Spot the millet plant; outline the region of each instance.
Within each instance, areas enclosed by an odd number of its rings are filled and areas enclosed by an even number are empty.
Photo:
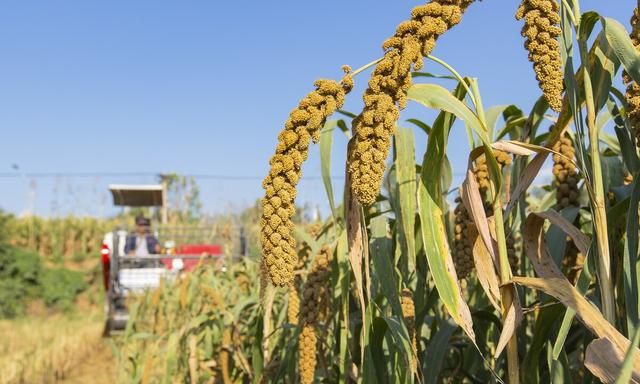
[[[640,70],[638,9],[629,4],[631,36],[623,24],[592,11],[581,13],[578,0],[527,0],[505,3],[522,24],[523,55],[528,55],[541,95],[532,106],[484,106],[478,81],[431,54],[439,37],[458,24],[464,29],[464,11],[484,4],[468,0],[432,0],[416,8],[383,45],[383,56],[357,69],[346,68],[341,81],[320,80],[291,113],[280,134],[263,187],[261,230],[262,260],[245,262],[225,272],[207,270],[185,282],[185,300],[176,287],[161,290],[168,300],[157,311],[150,293],[140,304],[127,332],[130,369],[140,381],[160,369],[166,382],[339,383],[485,383],[640,382],[638,241],[640,193],[637,136]],[[294,224],[296,189],[311,143],[319,143],[323,179],[331,212],[328,219],[312,230]],[[470,143],[464,180],[455,186],[447,149],[451,130],[465,129]],[[342,203],[336,201],[330,170],[333,136],[343,134],[349,139]],[[346,96],[370,69],[370,76],[363,96],[364,108],[354,113],[342,110]],[[408,102],[437,112],[431,122],[400,115]],[[416,154],[414,129],[426,132],[426,151]],[[155,326],[162,336],[145,338]],[[236,281],[239,276],[249,276],[245,287]],[[157,358],[166,358],[164,365],[155,364]],[[428,64],[430,73],[417,71]]]

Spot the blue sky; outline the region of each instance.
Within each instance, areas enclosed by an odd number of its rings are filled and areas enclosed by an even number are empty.
[[[278,132],[290,111],[318,77],[339,78],[341,64],[357,67],[381,55],[381,43],[420,1],[286,1],[270,2],[228,1],[32,1],[6,2],[0,13],[0,161],[0,174],[51,173],[146,173],[169,172],[239,176],[244,180],[199,179],[205,209],[212,212],[246,206],[261,196],[260,178],[266,173]],[[433,54],[452,64],[463,75],[478,77],[485,106],[514,103],[527,112],[539,93],[519,35],[521,24],[513,19],[518,1],[487,0],[472,5],[461,24],[440,39]],[[0,207],[19,214],[29,207],[39,214],[65,213],[100,215],[113,213],[105,191],[108,183],[137,183],[154,181],[150,176],[101,176],[82,177],[0,178]],[[304,170],[298,201],[324,205],[318,154],[314,148]],[[581,1],[582,10],[594,9],[627,25],[634,1]],[[340,138],[335,141],[333,174],[342,175],[346,141]],[[356,78],[357,87],[345,106],[355,112],[361,105],[360,94],[367,81],[366,74]],[[461,172],[467,148],[457,144],[452,153],[453,163]],[[410,106],[401,117],[429,116],[419,108]],[[419,152],[427,137],[416,131]],[[451,140],[467,143],[460,129]],[[443,72],[429,61],[426,71]]]

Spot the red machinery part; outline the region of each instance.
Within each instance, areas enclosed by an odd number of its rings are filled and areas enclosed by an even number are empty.
[[[176,247],[176,254],[193,255],[199,255],[203,254],[214,255],[222,255],[222,246],[217,244],[187,244]]]
[[[108,290],[109,283],[110,263],[110,250],[107,244],[103,243],[101,249],[102,272],[103,276],[103,283],[105,290]]]
[[[222,246],[217,244],[187,244],[176,247],[175,253],[181,255],[194,255],[203,256],[202,260],[198,259],[183,259],[183,271],[191,271],[200,263],[208,263],[218,259],[223,253]],[[161,261],[167,269],[171,270],[173,269],[172,260],[171,258],[163,258]]]

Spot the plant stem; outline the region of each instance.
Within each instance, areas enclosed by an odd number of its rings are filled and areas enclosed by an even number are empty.
[[[379,58],[367,64],[366,64],[359,68],[355,70],[350,73],[352,77],[354,77],[360,73],[375,65],[381,61],[382,59],[383,58]]]
[[[450,65],[444,61],[432,55],[428,55],[427,58],[439,64],[453,74],[454,76],[465,89],[469,96],[477,112],[480,113],[483,109],[479,108],[476,102],[476,98],[463,77]]]
[[[596,112],[593,97],[593,92],[590,75],[587,69],[588,62],[586,41],[579,41],[583,65],[583,79],[587,117],[587,125],[589,137],[589,145],[591,161],[594,199],[592,199],[594,223],[594,230],[597,242],[598,256],[597,260],[598,268],[597,274],[599,281],[604,316],[610,323],[615,324],[615,301],[611,277],[611,272],[607,220],[605,205],[605,196],[602,171],[599,148],[599,140],[596,122]]]
[[[499,196],[495,196],[495,200],[493,205],[495,230],[498,246],[498,250],[500,269],[500,279],[502,287],[500,288],[502,299],[502,315],[503,327],[506,320],[508,311],[513,303],[513,286],[508,284],[511,278],[511,271],[507,253],[506,241],[504,227],[504,223],[501,200]],[[514,332],[506,347],[507,351],[508,377],[508,382],[512,384],[516,384],[520,383],[519,376],[519,365],[517,339],[517,334]]]

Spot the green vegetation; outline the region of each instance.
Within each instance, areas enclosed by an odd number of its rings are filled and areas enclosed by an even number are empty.
[[[22,315],[29,301],[40,299],[49,307],[64,310],[69,310],[73,307],[76,297],[88,287],[84,273],[63,268],[48,268],[44,266],[40,256],[35,252],[4,245],[0,249],[0,318],[9,318]]]

